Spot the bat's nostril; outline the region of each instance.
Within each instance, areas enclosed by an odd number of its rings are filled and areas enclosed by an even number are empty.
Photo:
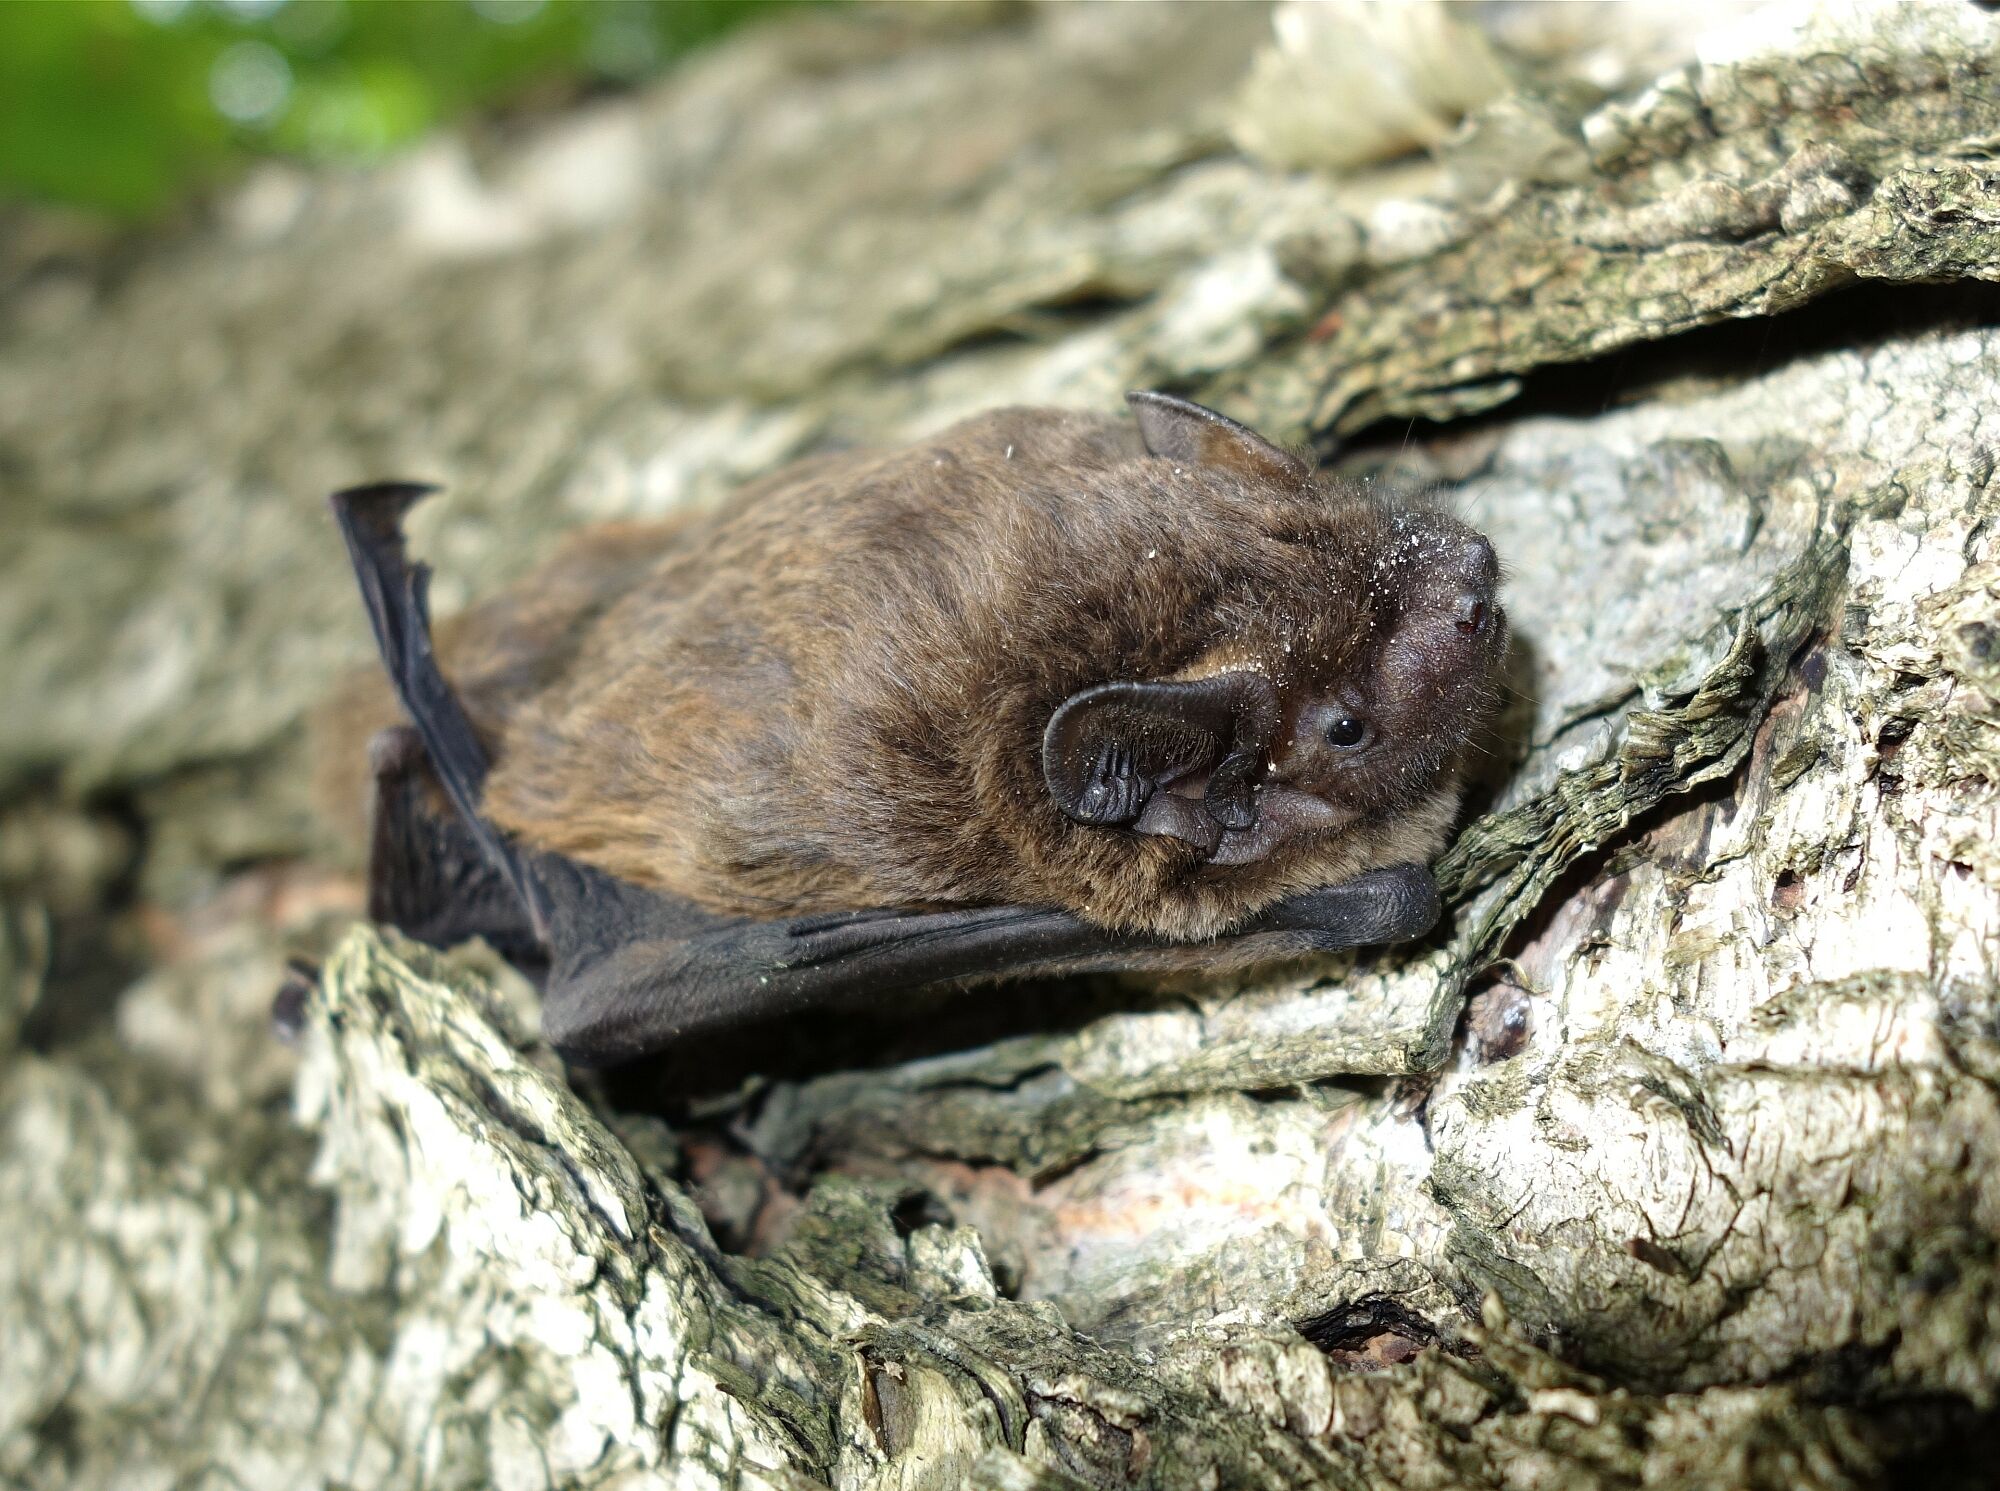
[[[1489,609],[1483,598],[1469,595],[1461,598],[1455,619],[1456,628],[1463,635],[1476,636],[1485,630],[1489,617]]]

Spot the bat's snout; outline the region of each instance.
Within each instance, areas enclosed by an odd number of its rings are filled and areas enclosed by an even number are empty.
[[[1498,584],[1499,570],[1497,555],[1490,541],[1483,535],[1476,532],[1465,532],[1457,541],[1449,566],[1469,589],[1490,600]]]
[[[1448,567],[1456,579],[1458,590],[1451,608],[1452,619],[1457,632],[1467,638],[1477,638],[1493,627],[1499,572],[1497,556],[1492,545],[1482,534],[1468,533],[1458,542]]]

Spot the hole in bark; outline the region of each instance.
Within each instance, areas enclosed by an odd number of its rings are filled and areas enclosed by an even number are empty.
[[[889,1214],[891,1223],[899,1237],[907,1238],[924,1226],[950,1226],[954,1219],[952,1213],[938,1197],[927,1190],[917,1190],[907,1194],[895,1203]]]
[[[1517,983],[1503,978],[1475,994],[1466,1002],[1465,1031],[1479,1060],[1485,1064],[1510,1059],[1526,1047],[1532,1028],[1532,1015],[1529,992]]]
[[[1801,876],[1793,869],[1786,869],[1776,877],[1771,894],[1772,904],[1779,909],[1789,912],[1795,912],[1803,906],[1805,899],[1805,889]]]
[[[1877,735],[1876,744],[1879,760],[1885,764],[1893,760],[1914,731],[1916,721],[1901,717],[1893,717],[1885,721]]]
[[[1455,1342],[1433,1323],[1392,1298],[1377,1296],[1353,1302],[1331,1311],[1295,1322],[1295,1328],[1338,1367],[1353,1371],[1373,1372],[1406,1362],[1427,1347],[1451,1348]]]

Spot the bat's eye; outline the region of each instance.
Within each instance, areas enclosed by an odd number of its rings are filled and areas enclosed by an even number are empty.
[[[1367,737],[1367,725],[1363,720],[1351,714],[1339,713],[1333,716],[1326,726],[1325,737],[1330,745],[1340,748],[1350,748],[1360,745]]]

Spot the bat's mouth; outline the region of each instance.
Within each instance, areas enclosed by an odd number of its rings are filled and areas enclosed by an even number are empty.
[[[1222,867],[1260,863],[1298,837],[1343,827],[1353,819],[1352,811],[1342,810],[1315,793],[1271,779],[1254,787],[1255,821],[1240,829],[1223,827],[1202,811],[1212,771],[1198,768],[1165,782],[1140,822],[1149,816],[1162,826],[1171,821],[1175,836],[1197,844],[1207,865]]]
[[[1224,831],[1208,863],[1221,866],[1255,863],[1266,859],[1293,840],[1305,835],[1341,827],[1352,817],[1319,796],[1288,786],[1264,785],[1256,795],[1257,818],[1249,828]]]

